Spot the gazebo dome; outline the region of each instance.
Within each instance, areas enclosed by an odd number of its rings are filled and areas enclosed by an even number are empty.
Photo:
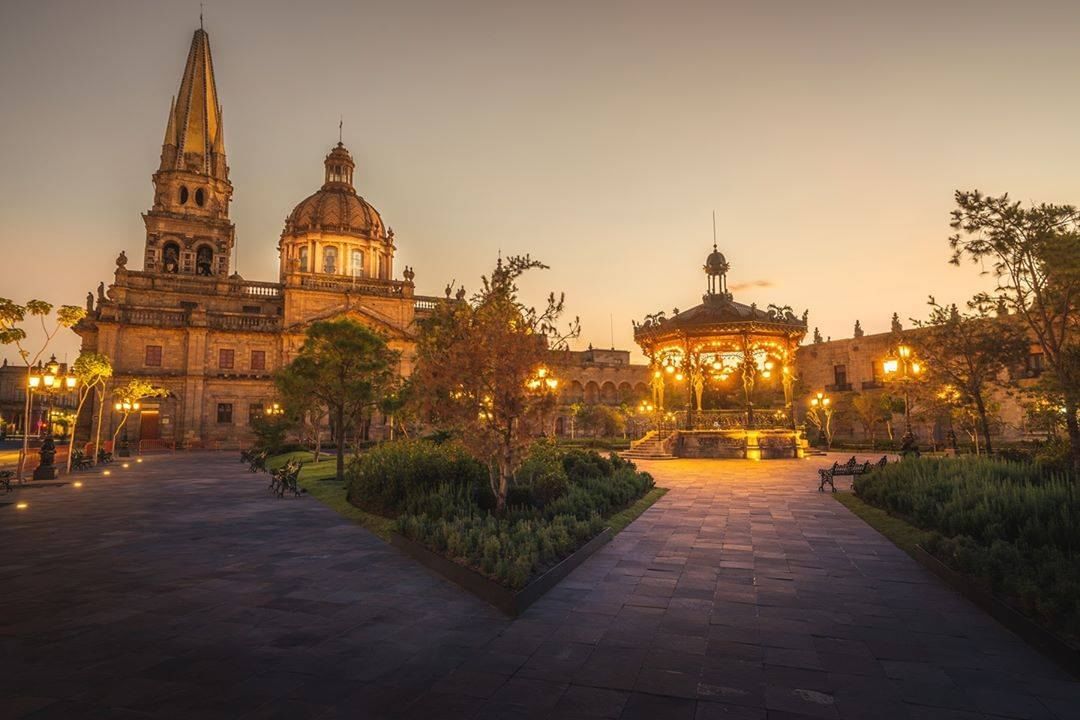
[[[708,275],[718,275],[725,274],[730,267],[724,255],[718,251],[714,244],[714,248],[707,258],[705,265],[705,270]]]

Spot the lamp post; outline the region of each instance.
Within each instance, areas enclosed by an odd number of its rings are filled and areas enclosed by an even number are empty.
[[[283,415],[285,411],[283,407],[277,402],[273,402],[271,406],[264,409],[264,414],[267,416],[278,416]]]
[[[922,363],[915,358],[912,349],[904,344],[900,344],[897,348],[896,354],[886,358],[883,363],[884,374],[891,379],[901,383],[904,391],[905,437],[913,437],[910,413],[910,385],[923,371]]]
[[[119,429],[123,430],[117,455],[120,457],[130,457],[130,451],[128,443],[127,429],[126,424],[129,414],[140,409],[140,404],[136,401],[123,400],[116,402],[114,406],[115,410],[123,413],[123,417]]]
[[[52,439],[53,432],[52,413],[55,396],[61,392],[74,390],[77,384],[77,378],[69,372],[65,375],[60,375],[61,365],[52,354],[49,361],[43,365],[28,370],[27,390],[28,396],[24,421],[24,444],[19,469],[19,481],[22,482],[22,473],[29,448],[29,435],[32,415],[33,395],[36,392],[45,394],[47,401],[44,423],[46,438],[42,445],[40,466],[34,471],[34,479],[56,479],[56,469],[53,462],[55,455],[55,445]]]
[[[558,387],[559,382],[551,373],[547,367],[541,365],[537,369],[534,375],[526,381],[526,387],[531,391],[543,394],[545,396],[553,396]],[[541,433],[546,435],[545,428],[545,405],[540,411],[540,417]],[[554,426],[552,430],[552,435],[554,435]]]
[[[831,419],[833,412],[831,405],[831,399],[823,392],[819,391],[810,401],[811,409],[809,417],[814,424],[818,427],[821,438],[825,440],[827,447],[831,449]]]

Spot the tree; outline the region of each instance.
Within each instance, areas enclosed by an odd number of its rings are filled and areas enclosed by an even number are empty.
[[[398,353],[388,348],[383,337],[349,317],[334,320],[314,322],[307,330],[305,340],[296,358],[279,373],[279,386],[290,389],[285,398],[295,398],[297,392],[304,391],[328,412],[332,421],[337,453],[336,478],[343,483],[346,427],[378,404],[390,387],[398,359]]]
[[[314,462],[319,462],[321,454],[322,426],[327,414],[326,406],[312,393],[311,385],[314,379],[313,373],[305,372],[302,364],[294,367],[288,365],[278,370],[274,376],[275,385],[281,397],[285,413],[293,423],[299,426],[300,441],[304,444],[306,434],[310,439],[309,443],[312,449]]]
[[[1023,319],[1041,346],[1048,369],[1056,376],[1063,403],[1073,469],[1080,478],[1080,419],[1076,416],[1080,405],[1080,363],[1075,360],[1080,332],[1077,299],[1080,294],[1080,211],[1071,205],[1035,204],[1026,208],[1011,200],[1007,194],[998,197],[986,196],[975,190],[955,193],[957,208],[951,212],[951,226],[956,232],[949,239],[953,264],[959,265],[965,257],[978,264],[990,263],[998,288],[979,297],[979,301],[991,306],[1000,303]]]
[[[120,405],[123,416],[121,421],[112,434],[112,440],[114,448],[117,436],[125,425],[131,412],[136,408],[137,403],[145,399],[159,397],[165,397],[169,394],[166,389],[155,386],[148,381],[140,378],[134,378],[114,391],[115,402]]]
[[[622,433],[625,428],[625,418],[617,409],[604,405],[584,405],[577,415],[577,420],[583,432],[594,437],[612,437]]]
[[[24,387],[28,387],[32,367],[41,360],[51,341],[62,328],[71,328],[87,314],[85,308],[68,305],[57,307],[55,323],[51,326],[46,322],[54,307],[51,303],[39,300],[29,300],[24,307],[6,298],[0,298],[0,344],[14,344],[20,357],[26,365],[26,383]],[[22,482],[26,459],[29,449],[29,429],[32,394],[27,392],[24,408],[24,422],[23,445],[18,462],[17,481]],[[44,340],[36,351],[26,347],[27,332],[21,326],[28,315],[39,318]]]
[[[1031,345],[1024,330],[1008,318],[995,317],[991,308],[976,301],[968,303],[970,312],[961,313],[955,304],[945,306],[938,304],[932,296],[929,300],[930,314],[927,321],[914,321],[921,331],[912,338],[932,383],[939,387],[954,387],[961,403],[971,406],[987,454],[992,452],[989,405],[991,388],[1006,384],[1008,371],[1023,361]]]
[[[424,323],[418,346],[417,368],[413,380],[421,404],[434,421],[458,432],[465,447],[487,466],[498,513],[504,511],[509,486],[528,446],[543,431],[545,416],[554,409],[556,380],[546,370],[550,349],[565,349],[568,339],[577,335],[579,327],[576,319],[562,332],[556,326],[564,310],[564,297],[551,293],[542,309],[527,306],[518,299],[517,279],[528,270],[547,268],[527,255],[500,259],[491,275],[482,278],[482,289],[466,301],[442,301]]]
[[[828,397],[819,401],[818,398],[812,398],[810,408],[806,415],[806,420],[818,430],[820,436],[825,442],[827,449],[831,449],[831,445],[833,440],[832,423],[834,410]]]
[[[92,393],[99,392],[99,401],[101,396],[99,391],[112,376],[113,370],[110,359],[106,355],[92,351],[82,351],[72,366],[72,370],[79,383],[77,408],[74,414],[73,427],[67,461],[67,472],[70,473],[78,429],[78,421],[85,402]],[[99,407],[99,417],[103,408]]]
[[[888,397],[881,393],[874,393],[862,392],[854,395],[850,400],[850,405],[852,413],[863,428],[864,433],[870,440],[872,450],[875,446],[877,429],[880,425],[888,423],[892,417],[891,403]]]

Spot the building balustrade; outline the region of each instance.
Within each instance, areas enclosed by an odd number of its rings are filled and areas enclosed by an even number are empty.
[[[208,315],[207,324],[211,329],[230,330],[238,330],[262,332],[279,332],[282,328],[281,318],[272,316],[266,316],[237,313],[216,313]]]

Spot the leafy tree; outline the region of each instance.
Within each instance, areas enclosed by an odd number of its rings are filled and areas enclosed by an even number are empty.
[[[583,406],[577,415],[577,420],[583,432],[594,437],[613,437],[623,432],[625,428],[625,417],[615,408],[599,404]]]
[[[30,300],[24,305],[19,305],[6,298],[0,298],[0,344],[14,344],[20,357],[26,365],[26,386],[28,386],[32,367],[40,361],[52,340],[62,328],[71,328],[87,314],[85,308],[68,305],[62,305],[56,309],[55,323],[51,325],[47,321],[54,308],[53,304],[39,300]],[[22,481],[26,459],[29,449],[29,430],[31,403],[31,394],[27,393],[24,409],[23,447],[18,461],[17,480]],[[22,326],[28,315],[38,318],[45,339],[36,351],[26,346],[27,334]]]
[[[167,397],[168,393],[166,389],[155,386],[147,380],[140,378],[133,378],[114,391],[115,401],[122,405],[126,403],[133,408],[135,404],[145,399],[159,397]],[[122,409],[123,417],[112,436],[114,448],[117,437],[127,421],[132,410],[128,409]]]
[[[296,358],[279,373],[279,387],[285,387],[286,410],[290,399],[295,400],[297,393],[304,392],[326,409],[332,421],[337,453],[336,478],[344,482],[345,433],[347,425],[355,422],[364,412],[376,407],[391,386],[399,354],[388,348],[383,337],[356,321],[346,318],[341,319],[315,322],[307,330],[305,340]]]
[[[959,265],[965,257],[978,264],[989,262],[997,282],[997,290],[981,295],[978,300],[988,305],[1000,304],[1023,318],[1041,346],[1047,366],[1056,377],[1062,397],[1074,471],[1080,476],[1080,421],[1077,414],[1080,403],[1080,362],[1076,361],[1080,332],[1077,298],[1080,294],[1080,212],[1072,205],[1036,204],[1026,208],[1005,194],[999,197],[986,196],[975,190],[970,192],[956,191],[955,196],[957,207],[951,214],[951,226],[956,232],[949,238],[953,264]]]
[[[817,398],[812,398],[810,408],[806,414],[806,420],[818,430],[820,438],[825,442],[827,449],[831,449],[833,438],[832,422],[834,414],[834,409],[829,398],[825,398],[819,402]]]
[[[995,318],[990,309],[975,301],[969,304],[970,312],[961,313],[955,304],[945,306],[938,304],[932,296],[929,301],[930,315],[927,321],[915,321],[922,331],[912,338],[919,354],[926,363],[926,370],[932,383],[938,386],[955,388],[961,401],[972,408],[987,454],[992,452],[989,405],[991,389],[1007,384],[1009,370],[1022,362],[1031,345],[1024,330],[1008,318]]]
[[[85,402],[92,393],[96,393],[99,401],[99,419],[103,413],[103,404],[100,400],[103,396],[103,389],[105,385],[112,376],[113,372],[111,361],[106,355],[92,351],[82,351],[72,366],[72,371],[79,383],[78,390],[78,401],[72,424],[73,428],[67,462],[67,470],[70,474],[78,429],[78,421]],[[94,460],[96,461],[97,449],[95,445]]]
[[[314,381],[314,373],[306,372],[303,364],[287,366],[278,370],[274,376],[275,385],[281,397],[285,414],[295,426],[299,427],[300,442],[309,444],[312,449],[314,462],[319,462],[321,456],[322,424],[327,415],[327,407],[312,393],[312,385]]]
[[[545,417],[555,406],[554,380],[545,374],[550,349],[564,349],[569,338],[577,335],[579,327],[576,318],[564,332],[556,328],[564,309],[564,297],[551,293],[542,309],[527,306],[518,299],[517,279],[528,270],[547,267],[526,255],[500,259],[491,275],[482,278],[482,289],[468,300],[439,302],[431,317],[425,320],[418,347],[418,364],[413,378],[419,401],[435,422],[458,431],[466,448],[488,466],[490,484],[499,513],[505,509],[509,486],[528,446],[543,429]]]
[[[860,424],[865,434],[871,441],[871,448],[875,448],[877,428],[889,422],[892,416],[891,400],[882,393],[861,392],[853,395],[850,400],[851,413]]]

